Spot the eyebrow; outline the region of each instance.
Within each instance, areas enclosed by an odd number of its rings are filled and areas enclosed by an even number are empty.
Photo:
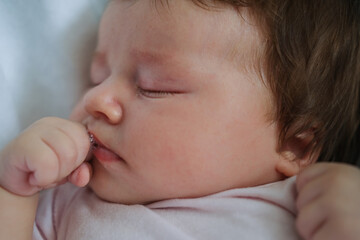
[[[132,56],[134,56],[134,58],[141,61],[142,62],[146,63],[159,64],[163,64],[172,60],[174,60],[174,58],[173,56],[169,54],[165,54],[156,52],[151,52],[139,50],[132,50],[131,53]]]
[[[202,72],[195,71],[192,67],[194,66],[189,66],[187,62],[177,58],[177,54],[151,51],[144,51],[137,49],[131,51],[132,56],[138,61],[146,65],[153,66],[155,69],[159,67],[164,70],[161,71],[167,76],[166,79],[167,82],[179,81],[179,80],[183,81],[187,81],[191,78],[197,78],[194,76],[198,76]]]

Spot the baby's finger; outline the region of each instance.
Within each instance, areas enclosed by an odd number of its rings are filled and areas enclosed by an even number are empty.
[[[40,138],[36,137],[32,134],[23,134],[22,136],[12,141],[2,152],[4,157],[10,163],[0,171],[3,178],[2,186],[8,190],[16,194],[26,196],[32,195],[42,189],[46,186],[57,181],[58,165],[58,161],[54,161],[57,157],[55,153],[45,144],[44,144]],[[10,179],[14,179],[11,181],[6,181]]]
[[[313,179],[314,180],[308,182],[298,190],[298,195],[296,201],[296,205],[298,209],[299,210],[300,210],[306,205],[313,201],[317,198],[325,193],[326,193],[328,186],[327,178],[325,174],[322,175]]]
[[[301,236],[305,239],[312,239],[312,236],[324,225],[327,218],[327,216],[326,207],[322,207],[325,206],[320,198],[315,201],[313,201],[302,208],[297,217],[296,222],[296,227]]]
[[[34,127],[39,129],[37,130],[39,137],[46,146],[53,151],[58,161],[57,181],[59,181],[66,177],[85,160],[89,150],[90,144],[86,128],[82,125],[68,120],[57,118],[50,117],[39,120]]]
[[[34,187],[40,187],[42,188],[50,184],[55,183],[58,179],[58,161],[54,161],[53,159],[57,159],[56,153],[44,143],[39,143],[37,148],[28,147],[27,154],[25,161],[25,164],[28,168],[29,174],[28,180],[30,185]]]
[[[351,219],[350,221],[346,221],[346,219],[338,219],[330,218],[332,219],[327,219],[317,230],[313,235],[311,239],[312,240],[337,240],[341,239],[348,240],[355,240],[359,239],[360,233],[360,229],[356,220],[357,219]]]
[[[68,136],[65,132],[60,129],[56,129],[52,130],[41,132],[41,139],[44,144],[53,152],[57,160],[58,165],[58,169],[56,173],[57,177],[57,181],[59,181],[66,177],[69,174],[80,164],[78,159],[79,155],[78,150],[74,141],[72,137]]]
[[[81,164],[81,162],[83,162],[87,155],[90,147],[90,144],[88,134],[86,128],[82,125],[78,123],[63,119],[50,117],[45,119],[49,125],[50,125],[56,128],[68,137],[67,141],[72,143],[73,147],[76,151],[74,155],[76,155],[76,157],[75,161],[77,166]],[[69,152],[69,153],[71,157],[73,153]]]
[[[311,240],[327,240],[338,239],[334,236],[336,236],[333,232],[329,231],[328,227],[327,226],[328,224],[324,222],[324,224],[322,224],[312,236]]]
[[[26,130],[23,138],[20,138],[24,141],[30,142],[39,141],[39,143],[27,144],[19,144],[22,146],[28,146],[26,152],[28,151],[27,158],[32,160],[27,164],[31,173],[28,181],[32,184],[30,185],[44,187],[56,184],[65,178],[77,167],[84,161],[89,150],[90,144],[85,126],[63,119],[51,117],[47,117],[40,120],[33,124],[30,128]]]
[[[92,174],[92,168],[89,162],[84,162],[68,176],[68,181],[75,185],[79,187],[83,187],[87,185],[89,182],[91,178]]]
[[[330,164],[328,163],[317,163],[305,169],[302,171],[301,171],[297,178],[296,182],[297,190],[300,191],[305,185],[313,180],[318,177],[319,177],[325,173],[328,169]]]
[[[47,189],[56,187],[66,183],[67,181],[67,180],[65,177],[64,179],[56,183],[51,184],[44,187],[44,189]]]

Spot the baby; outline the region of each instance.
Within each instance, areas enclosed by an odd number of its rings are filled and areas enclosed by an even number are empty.
[[[346,150],[358,124],[359,81],[358,48],[359,22],[354,23],[358,13],[350,0],[318,4],[305,1],[206,1],[114,0],[110,2],[101,22],[98,41],[91,68],[91,87],[75,108],[69,120],[48,117],[36,122],[0,152],[0,178],[2,206],[8,206],[3,211],[13,217],[5,222],[4,212],[1,221],[14,236],[38,239],[150,239],[233,238],[256,239],[298,239],[294,223],[296,214],[294,176],[316,160],[329,161],[341,148]],[[68,181],[81,188],[66,184],[45,192],[39,202],[37,193],[43,189],[58,186]]]

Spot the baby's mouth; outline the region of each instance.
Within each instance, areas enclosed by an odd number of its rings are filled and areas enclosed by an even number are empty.
[[[99,146],[95,139],[93,134],[88,132],[90,143],[90,151],[94,150],[95,149]]]
[[[93,152],[97,147],[98,149],[99,145],[96,140],[93,134],[88,131],[87,133],[88,133],[90,143],[90,147],[87,155],[85,159],[85,162],[89,162],[91,163],[93,159],[94,155]]]
[[[123,159],[114,152],[107,148],[100,142],[97,139],[91,132],[88,132],[90,144],[90,147],[88,155],[86,159],[86,161],[92,161],[94,157],[101,162],[115,162],[119,161],[124,162],[124,159]]]

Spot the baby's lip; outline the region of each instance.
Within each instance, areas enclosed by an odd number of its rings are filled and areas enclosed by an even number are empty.
[[[88,133],[89,135],[91,146],[89,152],[91,152],[91,155],[90,160],[94,154],[98,160],[104,160],[106,160],[108,163],[109,159],[115,160],[119,160],[124,161],[120,156],[105,145],[97,138],[95,134],[89,131]]]

